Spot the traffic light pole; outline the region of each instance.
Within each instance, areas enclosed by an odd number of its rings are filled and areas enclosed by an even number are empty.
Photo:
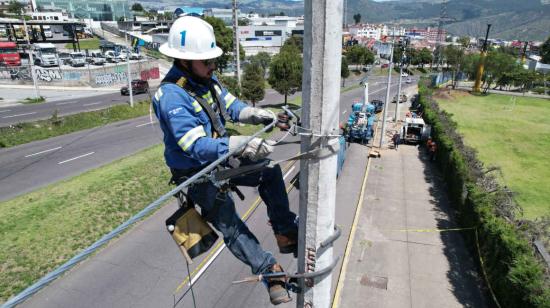
[[[306,0],[304,5],[305,9],[304,27],[303,92],[302,125],[306,133],[301,136],[301,152],[305,153],[320,147],[332,149],[329,155],[300,161],[300,190],[299,225],[300,223],[298,258],[298,272],[307,273],[328,267],[333,263],[333,249],[331,243],[326,246],[320,244],[333,235],[335,223],[334,219],[336,194],[337,150],[339,130],[338,126],[339,116],[342,25],[343,0]],[[329,307],[331,303],[331,288],[332,276],[330,272],[318,278],[301,280],[300,285],[302,292],[298,295],[297,307]]]

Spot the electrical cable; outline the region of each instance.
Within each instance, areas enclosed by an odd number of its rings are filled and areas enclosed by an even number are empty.
[[[190,289],[192,296],[193,304],[194,308],[196,308],[196,301],[194,292],[193,285],[194,284],[190,283]],[[188,276],[190,280],[191,278],[191,274],[188,261],[186,259],[186,265],[188,273]]]

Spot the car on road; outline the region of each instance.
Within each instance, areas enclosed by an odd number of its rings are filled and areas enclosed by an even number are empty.
[[[374,105],[375,109],[375,113],[379,113],[383,110],[384,102],[382,100],[374,99],[376,100],[371,100],[371,104]]]
[[[408,98],[407,95],[403,94],[402,93],[399,101],[399,103],[402,103],[407,102]],[[395,103],[397,100],[397,95],[395,95],[392,100],[392,103]]]
[[[133,79],[131,83],[132,87],[132,94],[147,93],[149,90],[149,85],[147,81],[139,79],[135,79],[134,81]],[[125,86],[120,89],[121,95],[129,95],[128,86]]]
[[[406,80],[407,85],[408,84],[412,83],[412,80],[409,76]]]
[[[382,64],[381,67],[382,68],[388,68],[389,66],[389,64],[385,63],[386,64]]]
[[[410,75],[408,73],[404,72],[402,72],[401,77],[407,77]]]

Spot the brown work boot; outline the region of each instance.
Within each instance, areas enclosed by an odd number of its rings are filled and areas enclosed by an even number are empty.
[[[296,257],[297,255],[297,250],[298,238],[297,230],[296,232],[292,232],[284,234],[275,234],[276,239],[279,249],[280,253],[284,254],[288,254],[293,253]]]
[[[279,305],[279,304],[288,302],[292,300],[286,288],[286,278],[283,277],[279,278],[265,278],[265,282],[266,282],[271,303],[274,305]],[[283,272],[282,267],[278,264],[274,264],[271,268],[269,272],[274,273]]]

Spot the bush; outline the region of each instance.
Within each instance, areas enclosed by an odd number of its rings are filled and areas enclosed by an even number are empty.
[[[474,150],[464,145],[461,137],[456,131],[456,124],[446,112],[440,110],[436,102],[431,98],[432,90],[427,87],[425,82],[419,82],[419,100],[424,112],[423,116],[426,122],[432,126],[432,138],[438,143],[437,164],[442,171],[449,188],[449,194],[457,208],[461,224],[466,227],[476,227],[479,235],[480,257],[483,258],[488,281],[502,307],[550,307],[550,284],[547,271],[545,272],[544,263],[537,256],[529,237],[519,226],[520,222],[515,219],[515,209],[513,205],[503,204],[499,193],[504,190],[483,170],[483,165],[477,158]],[[468,239],[473,250],[476,239],[471,235]]]
[[[532,93],[533,92],[537,94],[545,94],[545,90],[547,90],[546,88],[542,87],[536,87],[532,89]],[[550,94],[550,90],[548,90],[547,93]]]

